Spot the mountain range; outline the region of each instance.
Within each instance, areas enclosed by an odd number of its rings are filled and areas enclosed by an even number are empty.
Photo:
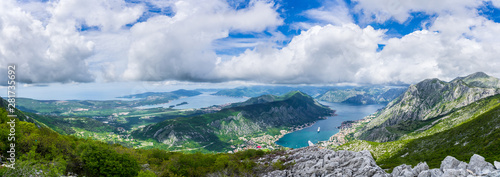
[[[273,95],[261,95],[242,102],[192,111],[167,109],[137,110],[118,108],[113,110],[127,111],[110,118],[128,118],[125,122],[142,121],[159,114],[171,115],[159,121],[144,123],[139,126],[131,126],[130,133],[89,117],[62,116],[53,112],[59,106],[71,110],[67,102],[27,100],[33,104],[50,107],[23,107],[33,111],[44,110],[51,115],[13,110],[18,119],[16,131],[17,144],[16,155],[19,165],[16,171],[0,167],[0,176],[21,176],[41,174],[51,176],[75,174],[90,176],[144,176],[148,174],[154,176],[238,176],[253,175],[266,176],[313,175],[410,176],[471,176],[483,175],[498,176],[500,172],[500,98],[500,80],[480,72],[463,77],[458,77],[448,82],[437,79],[427,79],[406,88],[345,88],[341,93],[331,89],[322,94],[337,95],[334,101],[348,103],[351,99],[361,105],[391,100],[385,108],[359,121],[350,122],[339,134],[347,132],[344,137],[347,143],[339,146],[326,146],[325,149],[313,147],[285,150],[273,143],[281,136],[300,127],[309,125],[335,112],[305,93],[294,91],[277,96]],[[0,147],[3,157],[9,148],[7,138],[7,101],[0,99],[0,125],[2,129]],[[102,134],[115,138],[128,136],[119,142],[124,145],[148,143],[152,143],[156,149],[138,149],[128,148],[110,141],[92,140]],[[166,98],[170,93],[145,93],[126,97],[144,99],[159,97]],[[80,106],[97,107],[99,102],[71,102]],[[178,95],[195,96],[197,92],[181,91]],[[75,135],[88,132],[92,135],[81,139]],[[272,150],[267,152],[256,150],[260,147]],[[194,152],[207,152],[191,154],[173,151]]]
[[[407,90],[407,87],[390,87],[374,86],[370,87],[364,86],[366,87],[358,87],[346,89],[332,89],[316,97],[318,100],[330,102],[336,102],[356,104],[385,104],[391,101],[399,96]]]
[[[387,105],[385,108],[351,127],[351,133],[346,136],[348,143],[334,148],[349,150],[369,150],[384,168],[391,168],[403,163],[414,165],[425,161],[432,167],[437,167],[440,162],[436,159],[442,159],[450,155],[460,160],[465,161],[475,153],[484,156],[487,161],[492,162],[500,159],[500,100],[500,92],[499,79],[489,76],[482,72],[478,72],[464,77],[459,77],[451,81],[447,82],[436,79],[428,79],[410,86],[406,92]]]

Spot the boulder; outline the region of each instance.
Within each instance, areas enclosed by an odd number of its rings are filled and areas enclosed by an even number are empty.
[[[471,159],[468,165],[467,164],[467,169],[473,172],[474,174],[479,175],[484,175],[489,173],[495,171],[495,167],[492,164],[485,161],[484,157],[480,156],[481,155],[474,154],[471,158]]]
[[[394,168],[392,173],[390,174],[394,177],[413,177],[413,171],[410,165],[403,164],[403,165],[398,166]]]
[[[447,156],[441,163],[440,170],[444,172],[445,169],[461,169],[466,170],[467,168],[467,163],[460,161],[455,158],[451,156]]]
[[[429,167],[426,162],[420,162],[420,163],[416,165],[413,169],[413,176],[417,176],[422,172],[426,170],[429,170]]]
[[[418,177],[440,177],[444,174],[443,173],[440,169],[433,169],[429,170],[425,170],[419,173]]]
[[[445,169],[443,173],[442,177],[467,177],[469,175],[467,171],[463,169]]]
[[[477,176],[500,177],[499,162],[494,162],[495,166],[485,161],[484,158],[476,154],[472,156],[469,164],[458,160],[450,155],[443,160],[439,169],[430,169],[426,162],[422,162],[413,167],[404,164],[394,168],[391,174],[387,173],[376,164],[374,159],[368,151],[355,152],[351,151],[336,151],[325,149],[321,149],[315,146],[289,150],[279,156],[274,156],[270,155],[258,160],[263,161],[270,162],[275,159],[287,160],[286,164],[293,162],[296,163],[284,170],[277,170],[264,172],[257,176],[274,177],[308,176],[321,177],[354,176],[387,177],[461,177]]]
[[[316,176],[391,176],[378,166],[377,166],[371,154],[367,151],[358,152],[348,151],[336,151],[325,149],[320,149],[317,147],[308,147],[289,151],[288,158],[296,163],[289,169],[280,171],[280,170],[273,171],[263,175],[262,176]]]

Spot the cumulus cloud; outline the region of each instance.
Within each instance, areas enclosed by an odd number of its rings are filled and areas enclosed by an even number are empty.
[[[18,81],[27,83],[38,82],[67,82],[71,81],[84,82],[92,81],[92,77],[89,73],[84,59],[92,54],[93,43],[87,41],[76,32],[59,27],[58,24],[49,23],[48,25],[44,26],[41,21],[36,19],[28,13],[16,6],[15,2],[9,1],[2,1],[0,4],[0,38],[0,72],[6,73],[7,64],[12,63],[17,64],[17,75]]]
[[[228,61],[222,62],[217,65],[217,72],[218,76],[226,79],[257,80],[262,82],[279,83],[318,83],[349,82],[355,80],[354,76],[358,70],[375,58],[377,43],[381,41],[384,31],[382,30],[375,30],[371,27],[367,27],[363,29],[354,24],[348,24],[341,26],[326,25],[322,27],[317,25],[293,38],[289,45],[281,49],[269,48],[257,48],[253,50],[248,50],[240,56],[234,57]]]
[[[482,71],[495,76],[500,76],[498,57],[500,53],[500,24],[480,16],[476,13],[468,14],[455,14],[445,13],[435,18],[428,28],[411,33],[400,38],[386,38],[383,30],[374,30],[370,27],[362,29],[356,24],[316,26],[293,38],[289,45],[281,49],[271,48],[257,48],[253,50],[248,50],[243,54],[233,58],[229,61],[218,63],[217,68],[219,76],[230,79],[253,80],[274,83],[322,83],[351,82],[372,84],[403,83],[415,83],[428,78],[437,78],[448,80],[475,72]],[[435,13],[451,10],[443,7],[443,9],[432,9]],[[376,51],[378,43],[386,46],[380,51]],[[461,8],[469,6],[459,3]],[[417,9],[422,10],[426,8],[422,7]],[[402,22],[407,20],[401,17]],[[447,7],[452,9],[456,7]]]
[[[69,82],[90,82],[94,80],[94,76],[90,73],[86,59],[93,55],[95,43],[86,39],[77,29],[83,24],[91,26],[97,26],[105,31],[110,30],[115,30],[139,17],[141,8],[124,7],[123,2],[117,1],[93,1],[81,0],[77,1],[69,0],[64,0],[42,4],[31,2],[27,4],[19,4],[15,1],[7,0],[0,2],[0,39],[0,72],[5,73],[6,65],[10,63],[17,64],[17,78],[19,82],[30,83]],[[44,9],[35,9],[32,5],[38,5]],[[0,82],[5,83],[5,78],[1,78]]]
[[[127,3],[122,0],[103,1],[95,0],[65,0],[45,2],[20,2],[9,0],[0,2],[0,71],[5,73],[7,63],[18,63],[18,81],[29,83],[113,81],[129,80],[150,81],[201,81],[205,82],[240,81],[267,83],[331,84],[340,82],[382,84],[387,83],[414,83],[424,79],[436,77],[447,80],[474,72],[483,71],[496,77],[500,76],[498,56],[500,55],[500,24],[481,16],[477,11],[486,1],[461,0],[457,1],[411,0],[407,1],[385,0],[375,2],[363,0],[357,0],[353,10],[340,0],[325,1],[320,8],[306,10],[301,14],[310,20],[303,23],[285,24],[280,16],[279,6],[270,1],[252,1],[242,9],[238,1],[231,4],[223,0],[177,0],[168,1],[148,0],[148,5]],[[391,38],[385,35],[387,29],[375,29],[365,23],[381,23],[392,20],[402,23],[412,18],[413,12],[422,12],[435,15],[422,29],[398,38]],[[294,25],[303,30],[301,34],[291,37],[291,41],[283,46],[277,43],[285,37],[277,28],[282,25]],[[145,11],[151,6],[172,11],[170,15],[152,15]],[[219,49],[230,50],[236,48],[250,48],[242,53],[232,55],[216,53]],[[351,12],[359,13],[362,23],[355,25]],[[249,35],[255,38],[236,38],[228,37],[230,33]],[[137,22],[143,15],[149,16],[145,21]],[[81,31],[82,27],[95,27],[87,31]],[[498,0],[492,0],[492,5],[498,7]],[[386,45],[382,50],[378,49],[379,44]],[[0,82],[5,83],[5,78],[0,78]]]
[[[144,7],[139,5],[129,6],[122,0],[109,0],[105,1],[99,0],[62,0],[54,4],[54,7],[50,9],[52,13],[52,18],[50,19],[60,24],[68,23],[77,25],[81,24],[89,26],[97,26],[104,32],[118,30],[125,25],[136,21],[144,12]]]
[[[172,79],[197,81],[198,80],[218,80],[210,74],[215,66],[218,57],[213,49],[212,43],[216,40],[228,37],[230,31],[242,33],[270,31],[283,23],[276,10],[273,3],[258,1],[252,1],[247,8],[236,10],[232,8],[224,1],[213,1],[191,0],[189,1],[179,1],[174,4],[175,15],[171,17],[165,16],[159,16],[153,17],[144,22],[136,24],[131,28],[132,42],[128,55],[128,65],[127,69],[123,75],[125,79],[134,80],[146,80],[155,81]]]
[[[357,0],[353,1],[356,2],[355,11],[361,12],[362,16],[362,20],[367,21],[374,21],[382,23],[392,18],[400,23],[404,22],[411,17],[410,13],[415,12],[423,12],[429,14],[437,14],[441,15],[446,14],[465,14],[474,13],[473,10],[479,6],[483,4],[483,1],[473,0],[438,0],[440,1],[432,0],[407,0],[403,1],[399,0],[382,0],[378,1],[366,0]]]

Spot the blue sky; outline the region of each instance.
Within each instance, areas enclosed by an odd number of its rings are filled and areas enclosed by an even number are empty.
[[[497,57],[500,53],[500,0],[409,0],[405,1],[393,0],[299,0],[295,1],[275,0],[238,0],[234,1],[216,0],[211,1],[195,0],[117,0],[111,1],[85,0],[21,1],[7,0],[0,2],[0,16],[5,17],[0,20],[0,72],[5,71],[8,63],[19,64],[19,82],[31,84],[49,84],[136,82],[147,81],[163,83],[223,83],[227,82],[273,84],[336,84],[343,83],[366,84],[386,84],[415,83],[427,78],[437,78],[448,80],[480,71],[500,78],[500,61]],[[6,83],[5,78],[1,78],[0,83]]]

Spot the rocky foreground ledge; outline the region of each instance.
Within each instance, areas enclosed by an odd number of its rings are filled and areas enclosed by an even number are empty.
[[[391,177],[439,177],[443,176],[450,177],[489,176],[494,177],[500,177],[500,162],[495,162],[495,166],[485,161],[484,158],[476,154],[472,156],[469,164],[458,160],[450,155],[443,160],[439,169],[429,169],[428,165],[424,162],[420,163],[414,167],[405,164],[395,167],[391,174],[387,173],[383,169],[376,165],[375,161],[369,151],[354,152],[352,151],[336,151],[325,149],[321,149],[317,147],[308,147],[304,148],[289,150],[284,154],[279,156],[269,156],[259,159],[258,163],[263,163],[271,161],[274,163],[278,161],[286,162],[282,165],[291,165],[289,169],[273,171],[260,175],[265,177],[290,176],[296,177],[301,176],[331,177],[344,176],[356,176]]]

